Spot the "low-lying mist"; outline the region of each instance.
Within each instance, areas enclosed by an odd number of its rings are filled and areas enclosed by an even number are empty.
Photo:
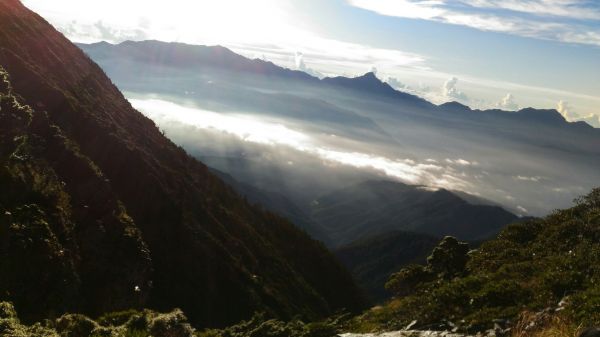
[[[402,158],[395,156],[391,149],[386,151],[374,145],[372,153],[353,150],[354,139],[341,139],[333,134],[311,133],[309,127],[303,129],[294,122],[287,126],[280,120],[239,112],[221,113],[158,99],[137,99],[131,99],[132,104],[159,125],[171,139],[210,166],[230,174],[237,179],[268,191],[276,191],[288,196],[300,205],[305,206],[320,195],[367,179],[396,179],[406,183],[462,191],[493,200],[520,214],[529,214],[528,209],[545,212],[542,205],[512,195],[523,185],[543,185],[547,178],[502,172],[501,167],[490,168],[469,156],[446,158],[437,153],[426,159]],[[554,187],[553,194],[565,194],[569,191]],[[572,192],[572,196],[585,192],[581,190]],[[502,184],[503,188],[495,186],[494,182]]]

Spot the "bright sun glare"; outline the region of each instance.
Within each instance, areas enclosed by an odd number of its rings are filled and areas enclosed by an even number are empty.
[[[26,0],[24,4],[37,11],[47,13],[49,17],[68,14],[78,23],[99,23],[117,29],[126,30],[140,27],[163,40],[176,41],[195,41],[214,44],[233,43],[248,43],[267,36],[278,41],[293,33],[286,12],[273,0],[244,1],[222,0],[184,1],[186,0],[157,1],[129,0],[131,1],[109,0],[99,2],[64,0],[47,1],[43,0]],[[86,40],[82,33],[80,39]]]

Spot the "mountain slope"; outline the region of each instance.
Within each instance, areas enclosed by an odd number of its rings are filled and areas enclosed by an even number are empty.
[[[21,104],[13,92],[6,72],[0,66],[0,178],[0,241],[0,271],[0,296],[14,299],[17,306],[27,308],[23,318],[36,318],[51,312],[77,309],[85,311],[92,310],[89,304],[94,302],[94,308],[101,311],[116,307],[135,306],[147,297],[145,293],[135,293],[132,287],[139,286],[146,287],[152,276],[152,260],[137,228],[101,172],[64,134],[57,126],[52,124],[46,113],[34,111],[28,106]]]
[[[383,287],[392,274],[408,264],[417,263],[423,264],[426,258],[437,244],[440,239],[428,235],[398,231],[392,231],[355,241],[339,248],[334,252],[339,259],[351,272],[358,283],[374,301],[382,301],[392,295]]]
[[[392,276],[400,293],[397,298],[379,310],[368,312],[358,320],[369,329],[378,326],[387,329],[397,329],[417,318],[422,326],[448,321],[457,322],[459,331],[470,332],[483,331],[502,321],[518,323],[519,315],[524,312],[543,312],[543,317],[559,316],[563,322],[569,322],[575,326],[597,326],[600,322],[600,268],[600,188],[595,188],[587,195],[576,199],[574,207],[557,211],[542,219],[534,219],[508,226],[495,239],[485,242],[477,249],[466,254],[466,261],[453,277],[443,277],[425,274],[432,272],[431,263],[425,268],[406,269]],[[437,259],[441,261],[456,261],[457,256],[453,256],[437,246]]]
[[[467,240],[474,240],[491,237],[506,225],[518,219],[515,215],[499,207],[482,205],[472,205],[451,192],[444,190],[431,191],[423,188],[390,181],[368,181],[329,194],[318,199],[313,210],[313,217],[326,231],[334,241],[341,245],[366,237],[395,230],[403,230],[429,234],[439,237],[451,235]]]
[[[205,167],[164,137],[152,121],[133,109],[98,66],[40,17],[28,10],[17,0],[0,0],[0,63],[10,78],[12,89],[3,94],[17,99],[20,106],[30,106],[33,115],[47,116],[47,128],[54,132],[10,128],[11,132],[24,132],[28,139],[39,141],[27,156],[14,158],[9,138],[3,148],[3,167],[11,165],[10,160],[22,157],[27,168],[42,160],[46,166],[35,170],[48,173],[25,180],[20,172],[9,175],[8,183],[41,193],[52,201],[48,203],[30,192],[19,198],[2,190],[2,214],[23,213],[25,205],[33,205],[34,216],[22,216],[20,222],[36,222],[46,236],[60,241],[45,249],[74,255],[56,268],[43,264],[54,273],[62,267],[67,275],[75,275],[68,284],[77,284],[77,274],[81,280],[82,290],[61,285],[49,286],[59,300],[47,302],[49,307],[36,309],[34,304],[42,289],[31,286],[26,294],[14,292],[15,280],[1,283],[0,298],[16,302],[19,312],[32,312],[32,318],[80,308],[91,315],[135,305],[162,308],[181,307],[195,324],[211,326],[227,324],[250,316],[254,310],[266,310],[282,317],[289,317],[298,314],[310,317],[322,316],[340,308],[357,309],[364,305],[349,275],[321,245],[283,219],[249,205]],[[29,275],[33,281],[43,275],[21,263],[13,263],[14,275]],[[71,154],[51,146],[58,139],[62,139]],[[58,197],[39,186],[40,180],[52,185]],[[21,112],[3,108],[2,114],[9,118]],[[12,220],[4,220],[2,242],[7,241],[6,227]],[[68,156],[79,158],[79,165],[69,166]],[[49,258],[43,251],[38,251],[34,259]],[[55,216],[57,220],[40,220],[43,214]],[[134,292],[120,300],[115,294]]]
[[[276,192],[263,190],[248,184],[237,181],[230,175],[213,168],[212,172],[233,188],[250,202],[261,206],[271,211],[284,217],[289,220],[297,226],[305,231],[314,238],[326,244],[330,244],[330,240],[325,232],[302,210],[284,195]]]

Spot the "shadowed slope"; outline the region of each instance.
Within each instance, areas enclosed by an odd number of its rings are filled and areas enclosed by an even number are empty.
[[[153,272],[139,287],[149,297],[137,304],[161,308],[181,307],[196,324],[221,325],[247,318],[256,310],[265,310],[285,318],[298,314],[308,317],[319,317],[340,308],[356,309],[364,305],[347,272],[340,267],[326,249],[283,219],[249,205],[206,168],[164,137],[151,121],[132,108],[99,67],[46,22],[14,0],[0,0],[0,66],[5,68],[11,79],[15,94],[36,111],[47,111],[48,123],[59,129],[62,135],[97,169],[105,184],[122,204],[147,248]],[[131,303],[107,303],[94,291],[78,293],[86,312],[93,314],[126,307]],[[138,284],[126,282],[128,270],[118,275],[106,275],[103,285],[110,290],[123,282],[131,290]],[[83,197],[96,198],[107,201],[96,188],[91,188],[82,195],[70,191],[66,192],[72,204],[84,204]],[[13,298],[19,296],[1,289],[0,296],[16,302],[21,312],[32,310],[32,306]],[[66,298],[62,304],[47,308],[48,312],[78,308]],[[83,188],[90,178],[79,177],[73,189]],[[76,231],[85,225],[75,217],[69,220]],[[65,162],[60,155],[50,161],[56,168]],[[103,219],[93,214],[98,228],[106,228]],[[92,270],[103,270],[103,261],[90,265]],[[69,179],[73,173],[65,171],[59,179]],[[52,148],[42,147],[48,156],[54,156]],[[80,272],[82,279],[89,277],[84,270]],[[110,245],[105,250],[119,249]],[[3,194],[4,198],[11,200],[12,196]],[[27,197],[22,203],[32,203]]]

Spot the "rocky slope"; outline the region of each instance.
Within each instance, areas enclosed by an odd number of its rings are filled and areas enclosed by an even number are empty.
[[[0,299],[13,301],[20,312],[30,320],[55,316],[69,309],[95,315],[110,310],[144,306],[160,309],[182,308],[194,324],[207,326],[224,325],[250,316],[256,310],[264,310],[280,317],[295,316],[318,317],[342,308],[359,309],[364,303],[350,277],[324,247],[283,219],[248,204],[206,168],[164,137],[154,123],[132,108],[100,68],[45,21],[15,0],[0,0],[0,65],[2,69],[2,94],[0,157],[1,268]]]

